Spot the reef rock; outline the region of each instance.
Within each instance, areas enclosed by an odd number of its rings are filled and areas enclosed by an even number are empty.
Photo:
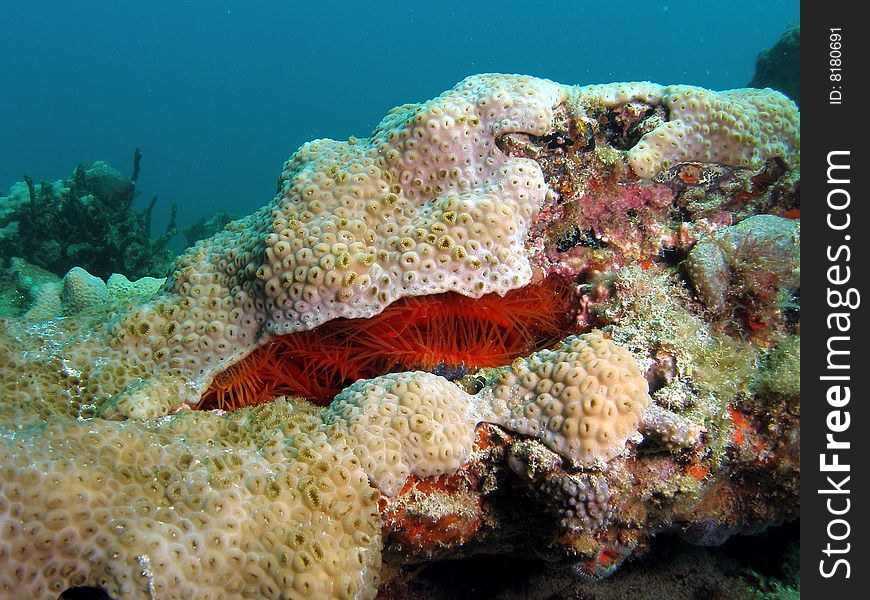
[[[800,286],[800,225],[797,221],[772,215],[755,215],[735,225],[717,230],[714,234],[705,236],[693,247],[686,263],[690,276],[702,300],[714,312],[721,313],[740,304],[754,313],[756,322],[766,321],[770,317],[761,313],[767,308],[775,308],[778,302],[786,302],[790,293]]]

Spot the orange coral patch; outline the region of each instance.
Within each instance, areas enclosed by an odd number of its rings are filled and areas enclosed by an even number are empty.
[[[421,519],[417,516],[411,516],[404,513],[393,517],[402,522],[403,526],[392,532],[392,539],[397,542],[412,549],[416,552],[430,552],[438,548],[444,547],[459,546],[470,540],[483,524],[482,516],[476,513],[471,516],[454,513],[445,515],[433,520]],[[482,501],[478,498],[474,501],[478,504]]]
[[[696,165],[688,164],[681,167],[678,174],[681,181],[688,184],[696,184],[700,181],[701,170],[700,166]]]
[[[704,479],[709,473],[709,468],[703,465],[691,465],[687,470],[687,474],[692,477],[700,481]]]
[[[749,432],[750,424],[748,419],[745,414],[739,411],[734,407],[729,405],[729,412],[733,421],[735,430],[733,439],[738,444],[743,444],[745,440],[745,434]]]
[[[479,490],[483,476],[487,469],[487,460],[483,456],[507,444],[508,436],[492,425],[483,422],[476,427],[473,451],[469,459],[456,473],[422,478],[411,474],[396,497],[381,496],[378,503],[383,525],[384,537],[416,553],[427,553],[441,548],[462,545],[476,536],[485,525],[486,500]]]

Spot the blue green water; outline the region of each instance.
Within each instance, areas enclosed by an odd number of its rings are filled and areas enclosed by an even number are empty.
[[[468,75],[481,72],[515,72],[550,78],[563,83],[603,83],[620,80],[651,80],[661,83],[689,83],[717,89],[742,87],[750,80],[758,51],[773,44],[789,23],[799,21],[798,0],[696,2],[683,0],[667,2],[529,2],[393,1],[296,3],[288,1],[40,1],[0,2],[0,54],[3,58],[0,103],[0,189],[4,191],[26,171],[37,181],[68,177],[77,163],[103,159],[129,175],[134,147],[143,148],[140,203],[160,195],[153,226],[162,228],[171,201],[179,205],[178,221],[182,229],[198,217],[221,209],[243,215],[271,199],[283,162],[302,142],[318,137],[366,136],[390,107],[435,96]]]

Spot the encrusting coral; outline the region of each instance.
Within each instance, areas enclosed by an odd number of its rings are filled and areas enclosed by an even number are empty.
[[[538,437],[553,450],[579,464],[591,465],[597,462],[610,460],[622,452],[626,443],[636,432],[649,402],[648,385],[631,354],[598,334],[588,334],[580,338],[568,338],[555,351],[544,350],[524,360],[520,358],[512,364],[510,371],[503,372],[495,390],[496,413],[504,410],[508,415],[505,425],[512,431]]]
[[[716,92],[697,87],[684,85],[662,86],[650,83],[630,83],[578,88],[575,92],[583,104],[600,104],[608,107],[629,105],[635,103],[660,105],[666,112],[637,131],[642,134],[636,145],[628,150],[629,163],[640,177],[651,177],[660,171],[681,162],[698,161],[720,163],[738,167],[760,168],[766,160],[777,157],[792,161],[799,158],[799,132],[793,103],[780,93],[770,89],[745,89]]]
[[[797,504],[795,447],[777,436],[793,417],[777,411],[763,429],[746,397],[752,387],[716,374],[713,365],[752,354],[747,322],[713,335],[674,260],[718,224],[683,220],[675,202],[678,162],[704,160],[737,180],[776,163],[785,181],[755,193],[788,195],[789,175],[800,166],[797,109],[776,92],[743,90],[723,92],[643,83],[576,88],[522,75],[482,75],[470,77],[432,101],[392,109],[368,139],[317,140],[301,147],[285,165],[274,201],[186,251],[166,280],[99,279],[76,269],[55,285],[60,301],[36,317],[0,321],[0,469],[0,590],[17,597],[56,597],[71,587],[99,587],[114,598],[373,598],[380,578],[410,562],[490,545],[505,550],[531,544],[583,578],[608,575],[654,532],[705,519],[753,524],[792,518]],[[766,330],[773,341],[795,334],[792,320],[772,313]],[[773,460],[778,474],[756,475],[753,486],[727,487]],[[612,201],[624,209],[627,221],[595,204]],[[690,386],[697,350],[702,382]],[[765,492],[784,499],[775,506],[762,504]],[[529,536],[516,536],[516,527],[533,527]]]

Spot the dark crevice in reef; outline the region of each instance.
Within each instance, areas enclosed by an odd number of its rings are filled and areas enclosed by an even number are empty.
[[[562,234],[556,241],[556,249],[560,252],[566,252],[572,248],[580,246],[591,248],[604,248],[608,245],[595,236],[594,230],[590,229],[580,230],[578,227],[574,226]]]
[[[59,595],[58,600],[115,600],[101,588],[89,586],[79,586],[66,589]]]
[[[579,580],[542,559],[518,556],[478,555],[457,560],[434,562],[426,566],[410,580],[395,580],[382,587],[378,597],[382,600],[444,600],[470,597],[503,600],[623,600],[627,598],[643,598],[647,600],[669,600],[675,598],[690,600],[755,600],[796,597],[799,593],[798,553],[799,525],[797,521],[750,536],[736,535],[719,547],[700,547],[691,545],[673,534],[664,534],[652,539],[645,555],[626,561],[617,576],[598,581]]]
[[[654,105],[638,101],[607,109],[596,117],[600,128],[599,133],[607,142],[611,146],[619,150],[629,150],[639,142],[642,136],[660,124],[669,120],[669,112],[665,106],[658,104]]]

